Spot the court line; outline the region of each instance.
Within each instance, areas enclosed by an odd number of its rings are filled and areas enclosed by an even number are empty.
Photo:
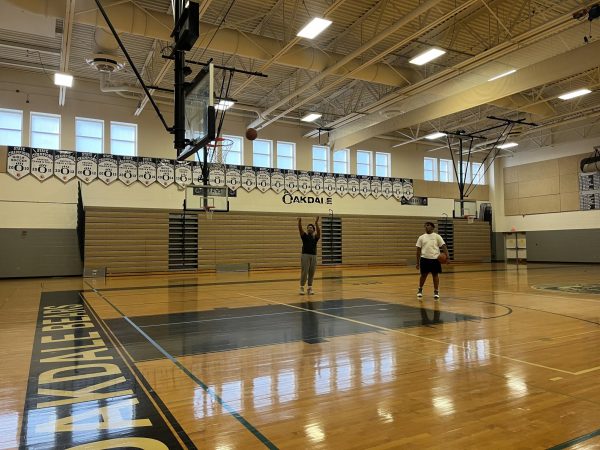
[[[257,299],[276,304],[284,305],[290,307],[331,317],[352,322],[384,331],[401,334],[441,344],[453,346],[464,350],[468,350],[467,347],[456,344],[450,342],[426,337],[406,332],[352,319],[323,312],[299,307],[294,305],[278,302],[277,301],[242,293],[238,293],[239,295]],[[487,353],[489,355],[521,363],[571,375],[576,375],[576,373],[560,369],[547,366],[513,358],[490,352]]]
[[[596,430],[586,434],[570,440],[549,448],[546,450],[561,450],[566,449],[574,445],[588,440],[592,438],[600,435],[600,429]]]
[[[199,378],[188,369],[175,357],[174,357],[165,350],[147,334],[132,321],[129,317],[125,315],[104,296],[85,281],[93,291],[112,307],[139,333],[152,345],[161,353],[174,364],[186,375],[204,390],[211,398],[222,406],[224,410],[237,420],[245,428],[259,440],[268,448],[274,450],[278,450],[278,447],[274,444],[256,428],[251,424],[239,413],[232,407],[227,404],[224,400]]]

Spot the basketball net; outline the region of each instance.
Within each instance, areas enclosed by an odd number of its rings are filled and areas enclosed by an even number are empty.
[[[208,153],[209,171],[213,169],[221,169],[225,173],[226,166],[227,156],[232,147],[234,143],[233,140],[226,138],[218,137],[214,140],[207,144]]]
[[[214,207],[210,206],[205,206],[204,209],[207,221],[208,220],[212,220],[213,219]]]

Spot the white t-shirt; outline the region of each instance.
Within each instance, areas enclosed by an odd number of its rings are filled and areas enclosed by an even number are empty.
[[[417,241],[416,246],[417,247],[421,248],[421,257],[429,259],[436,259],[440,254],[439,248],[445,244],[444,240],[442,238],[439,234],[433,232],[429,234],[427,233],[420,236]]]

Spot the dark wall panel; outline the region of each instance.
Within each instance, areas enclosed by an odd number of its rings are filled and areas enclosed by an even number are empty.
[[[600,229],[583,229],[581,230],[562,230],[540,231],[529,231],[526,233],[527,243],[527,260],[533,262],[575,262],[600,263]]]

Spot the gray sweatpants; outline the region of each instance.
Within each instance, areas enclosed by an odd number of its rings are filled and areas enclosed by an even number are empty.
[[[301,256],[301,276],[300,285],[304,286],[308,277],[308,287],[312,286],[317,263],[317,255],[306,254],[302,253]]]

